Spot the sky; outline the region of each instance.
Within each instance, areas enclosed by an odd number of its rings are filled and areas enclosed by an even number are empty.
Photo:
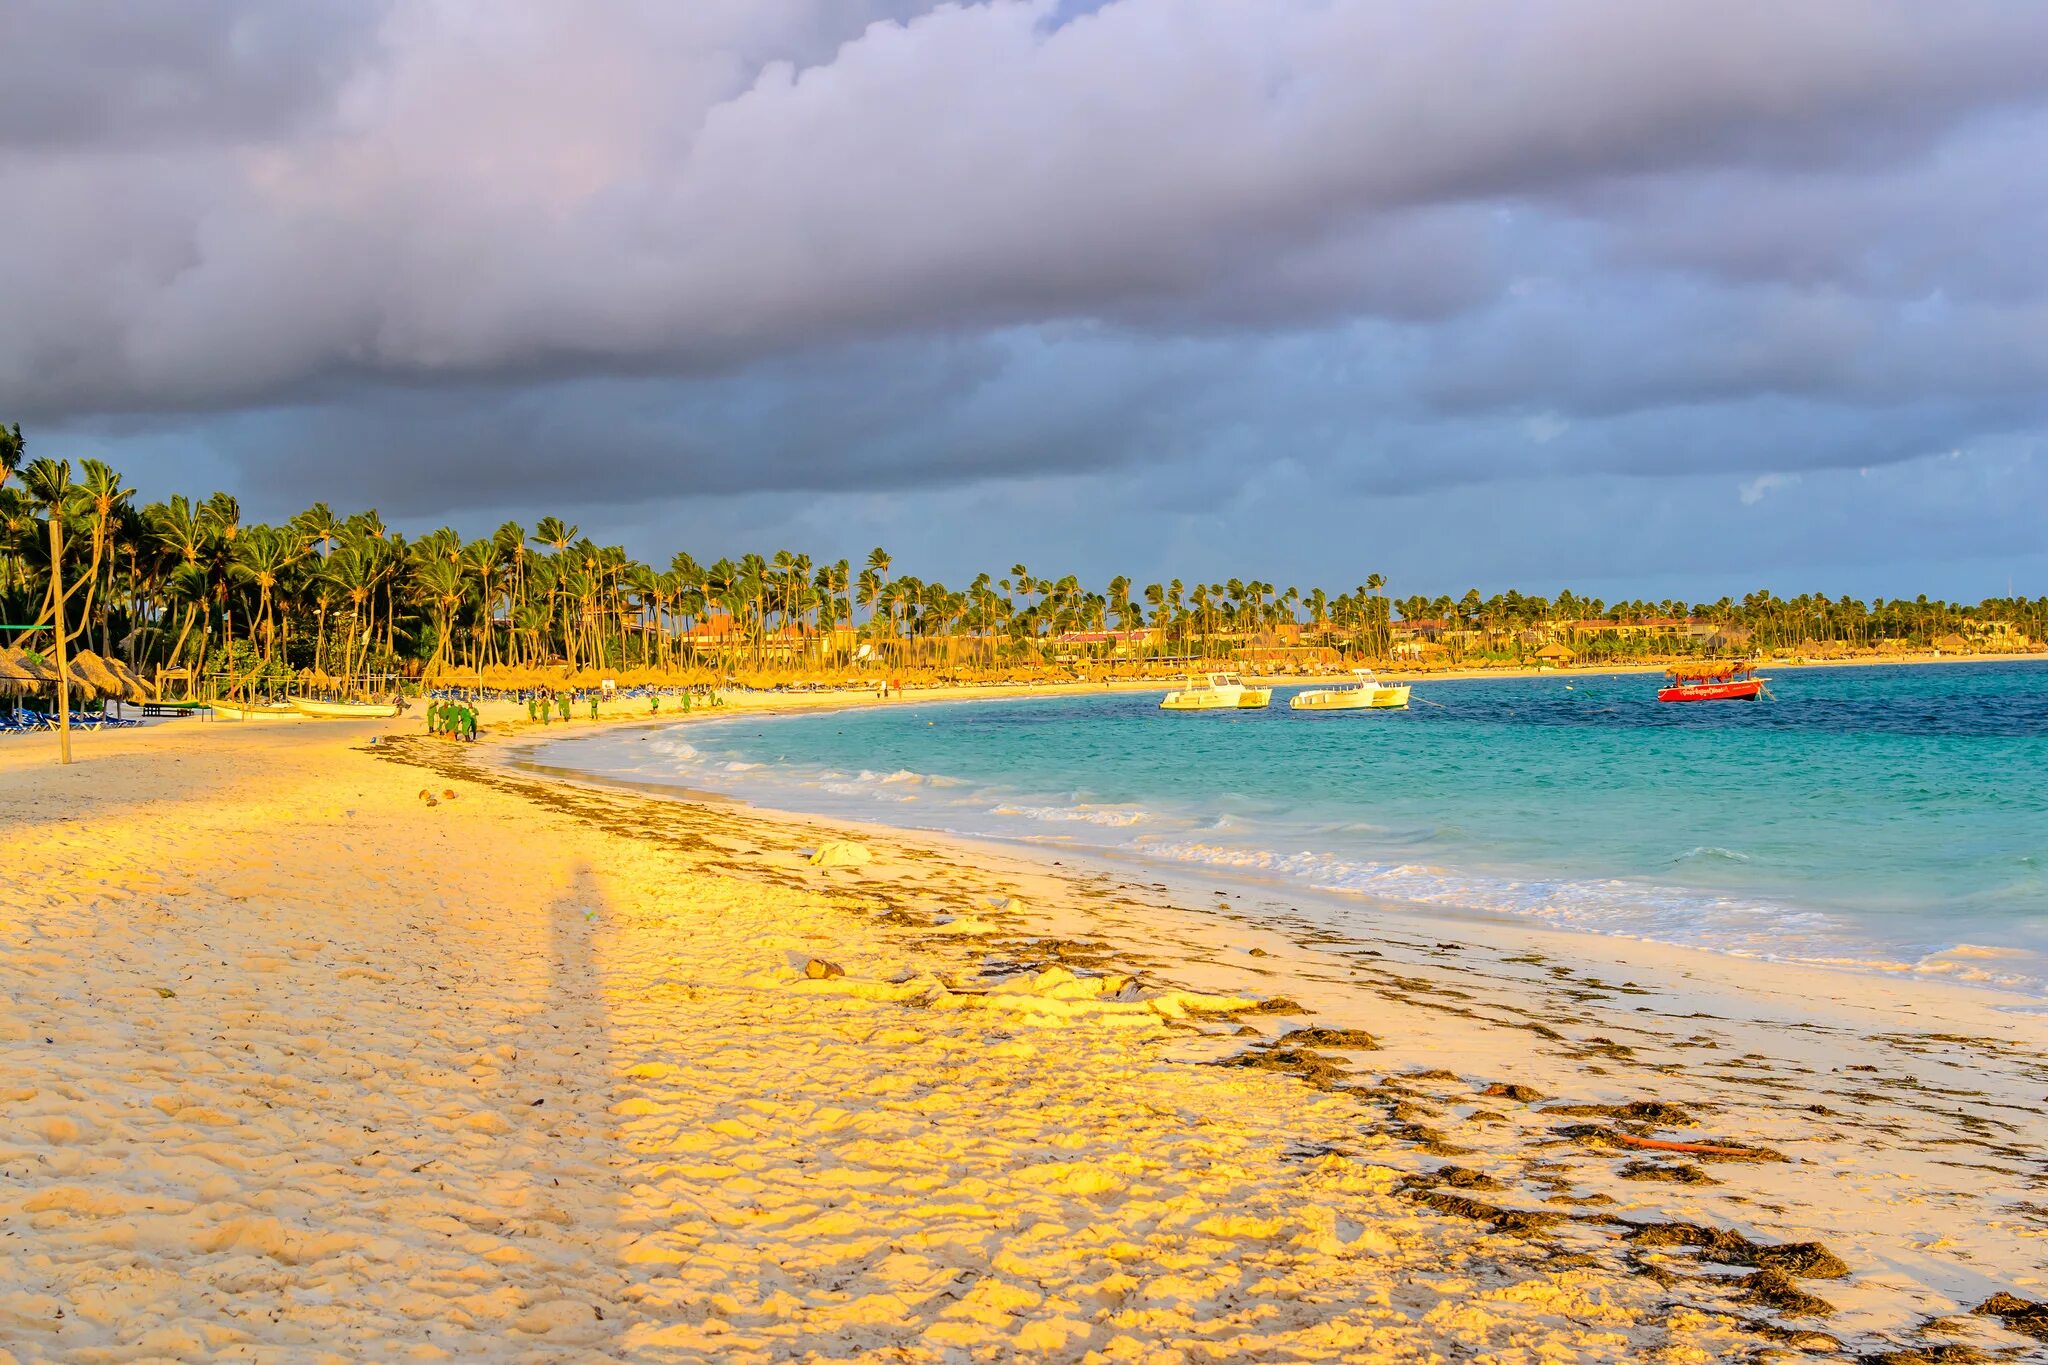
[[[961,585],[980,570],[1350,587],[1383,572],[1394,596],[1502,589],[1704,599],[1753,589],[1974,598],[2048,588],[2048,5],[1880,0],[1645,5],[1636,0],[1107,0],[928,4],[913,0],[184,0],[179,5],[13,0],[1,10],[0,417],[24,424],[31,453],[108,459],[148,498],[229,488],[255,518],[374,505],[398,528],[476,533],[554,513],[655,563],[788,548],[825,560],[887,546],[899,571]]]

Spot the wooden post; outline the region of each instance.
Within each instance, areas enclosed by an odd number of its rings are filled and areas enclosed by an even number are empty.
[[[61,524],[62,512],[61,503],[50,510],[49,525],[55,628],[55,653],[58,678],[58,724],[60,739],[60,764],[68,765],[71,761],[69,709],[69,687],[66,619],[63,584],[61,574],[62,535]]]

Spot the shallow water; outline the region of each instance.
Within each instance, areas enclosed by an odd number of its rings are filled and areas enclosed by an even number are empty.
[[[2048,664],[1785,670],[1771,681],[1774,702],[1658,705],[1652,676],[1423,681],[1408,712],[1293,714],[1282,688],[1268,711],[1171,715],[1152,693],[900,706],[720,721],[547,745],[545,762],[592,773],[729,793],[764,805],[942,831],[1096,849],[1430,908],[1528,917],[1547,924],[1777,958],[1907,970],[2048,993]]]

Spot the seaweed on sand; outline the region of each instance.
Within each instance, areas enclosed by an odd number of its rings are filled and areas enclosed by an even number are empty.
[[[1972,1310],[1976,1314],[1997,1317],[2009,1330],[2048,1342],[2048,1303],[2030,1301],[2006,1292],[1998,1292]]]

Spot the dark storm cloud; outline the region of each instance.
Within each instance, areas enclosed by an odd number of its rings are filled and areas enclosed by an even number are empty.
[[[1670,6],[1599,0],[1493,3],[860,3],[856,0],[613,0],[609,3],[76,5],[50,2],[0,14],[14,78],[0,95],[0,164],[11,189],[0,245],[0,405],[28,421],[150,452],[195,450],[277,500],[300,496],[310,472],[346,466],[353,487],[322,494],[431,519],[486,505],[493,479],[617,505],[672,483],[735,498],[1128,477],[1134,509],[1176,518],[1239,500],[1261,470],[1317,488],[1393,497],[1514,480],[1725,475],[1726,488],[2038,434],[2048,417],[2048,180],[2048,6],[1872,0]]]

